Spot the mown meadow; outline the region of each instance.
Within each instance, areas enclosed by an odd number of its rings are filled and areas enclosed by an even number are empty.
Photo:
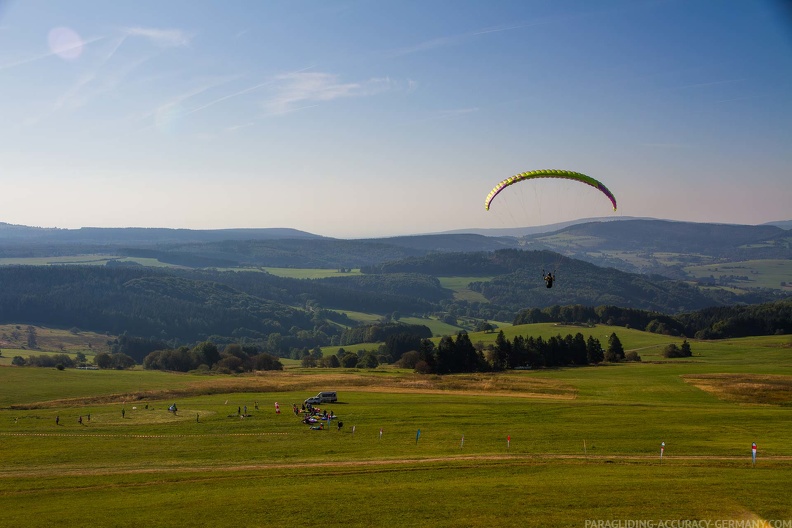
[[[666,360],[659,354],[665,344],[682,340],[622,328],[600,327],[578,329],[600,339],[615,331],[627,350],[638,350],[643,362],[589,367],[427,377],[387,367],[370,370],[288,368],[282,372],[219,376],[142,371],[88,371],[0,367],[0,526],[449,526],[585,526],[586,521],[625,519],[666,520],[791,520],[792,449],[789,442],[792,405],[792,341],[786,336],[692,343],[693,358]],[[339,417],[323,430],[312,430],[291,412],[292,405],[322,390],[338,390],[339,402],[325,406]],[[506,328],[508,335],[565,335],[577,328],[530,325]],[[750,443],[759,445],[757,465],[751,465]],[[472,342],[494,339],[496,334],[471,334]]]

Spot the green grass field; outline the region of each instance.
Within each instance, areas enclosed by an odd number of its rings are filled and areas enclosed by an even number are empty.
[[[0,365],[10,365],[14,356],[29,357],[30,355],[57,354],[66,353],[74,358],[78,352],[84,354],[91,362],[93,356],[100,352],[109,352],[108,341],[116,337],[92,332],[85,332],[78,329],[70,330],[50,328],[35,326],[37,347],[32,349],[28,347],[27,325],[0,324]]]
[[[273,275],[281,277],[303,279],[315,279],[342,276],[356,275],[360,274],[360,270],[356,269],[346,272],[342,272],[337,269],[333,269],[285,268],[263,267],[262,269]]]
[[[208,376],[142,371],[87,371],[0,367],[0,526],[362,526],[586,526],[586,521],[643,520],[663,521],[714,520],[747,521],[792,519],[788,488],[792,478],[792,449],[789,438],[792,403],[792,341],[788,335],[692,343],[693,358],[665,361],[659,350],[676,339],[622,328],[599,327],[578,329],[601,339],[615,330],[627,350],[639,350],[643,362],[592,367],[448,376],[423,376],[392,368],[368,370],[303,369],[239,376]],[[314,432],[291,413],[291,405],[322,390],[337,390],[340,402],[328,406],[345,425]],[[508,336],[574,334],[576,327],[532,325],[503,329]],[[758,463],[751,466],[750,444],[759,444]],[[471,334],[472,342],[493,338],[496,334]],[[249,416],[241,419],[236,411],[246,405]],[[166,409],[174,401],[180,409],[175,415]],[[662,462],[659,456],[660,442],[667,444]]]
[[[172,267],[177,268],[182,267],[161,262],[155,258],[133,257],[123,257],[111,255],[99,255],[85,255],[42,257],[18,258],[0,258],[0,266],[9,265],[32,265],[36,266],[49,265],[96,265],[105,266],[109,261],[128,262],[132,262],[151,267]]]
[[[463,300],[471,302],[479,302],[488,303],[489,301],[481,293],[470,290],[469,286],[471,282],[486,282],[492,280],[493,277],[464,277],[454,276],[452,277],[440,277],[438,278],[442,287],[454,291],[454,300]]]
[[[754,288],[758,287],[784,290],[788,291],[792,290],[792,260],[753,260],[752,261],[734,262],[686,267],[685,270],[693,276],[699,279],[712,276],[717,279],[725,278],[729,285],[740,288]]]

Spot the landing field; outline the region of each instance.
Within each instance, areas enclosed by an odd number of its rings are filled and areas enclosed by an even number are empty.
[[[596,526],[596,521],[641,520],[681,527],[684,520],[737,521],[779,520],[792,527],[790,421],[792,409],[792,349],[789,336],[691,343],[694,356],[685,360],[664,360],[659,348],[673,338],[598,326],[590,332],[616,332],[627,350],[637,349],[644,362],[593,367],[446,376],[422,376],[396,369],[352,370],[298,369],[244,376],[209,376],[141,371],[87,371],[0,367],[0,526],[474,526]],[[343,424],[312,431],[291,412],[292,405],[322,390],[338,390],[339,402],[328,406]],[[508,328],[523,335],[558,331],[547,324]],[[757,464],[751,464],[751,441],[759,445]],[[166,409],[175,402],[179,410],[174,414]],[[474,334],[473,343],[490,335]]]

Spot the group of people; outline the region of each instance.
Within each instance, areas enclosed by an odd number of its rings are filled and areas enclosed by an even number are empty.
[[[293,411],[297,417],[298,416],[303,413],[302,423],[309,425],[312,430],[324,430],[325,422],[328,424],[333,420],[337,418],[333,411],[316,407],[309,403],[306,406],[304,403],[301,409],[298,408],[296,404],[293,404]],[[339,430],[343,424],[337,421]]]

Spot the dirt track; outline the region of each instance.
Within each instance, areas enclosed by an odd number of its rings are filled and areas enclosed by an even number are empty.
[[[137,468],[123,467],[107,467],[87,469],[50,468],[14,470],[9,469],[0,470],[0,479],[11,478],[22,478],[96,476],[114,476],[140,474],[175,474],[216,472],[226,473],[299,469],[303,476],[307,467],[315,469],[335,468],[339,474],[359,468],[368,468],[375,471],[396,471],[398,466],[429,466],[446,464],[461,465],[465,467],[482,467],[491,462],[503,462],[508,461],[523,465],[543,464],[552,461],[575,461],[600,464],[607,463],[644,462],[654,464],[660,464],[658,455],[598,455],[543,453],[532,454],[456,455],[441,457],[413,458],[397,458],[293,463],[230,464],[176,467],[170,466]],[[700,461],[723,462],[743,462],[746,466],[750,466],[750,457],[742,456],[698,455],[664,456],[663,463],[669,464],[679,461],[692,462]],[[792,456],[763,456],[760,463],[773,462],[780,463],[792,462]],[[410,471],[422,469],[412,467]]]

